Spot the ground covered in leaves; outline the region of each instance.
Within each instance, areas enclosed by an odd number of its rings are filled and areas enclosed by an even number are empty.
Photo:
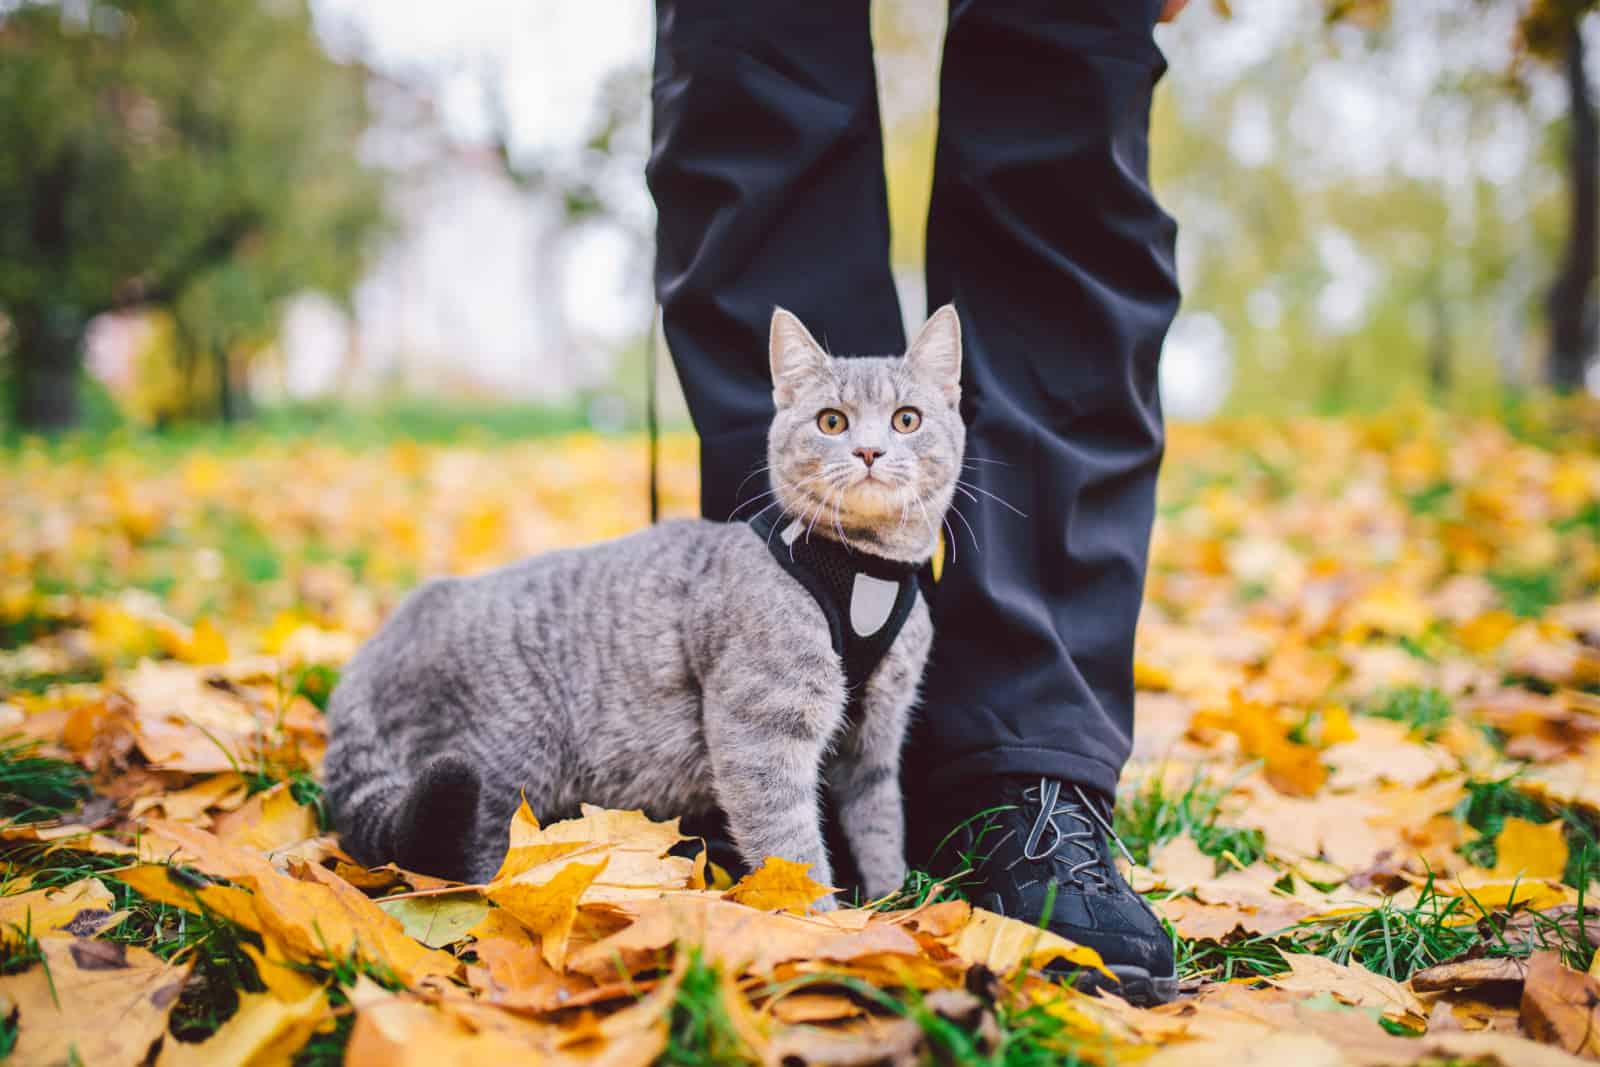
[[[0,1052],[26,1064],[706,1064],[745,1063],[1559,1064],[1600,1057],[1600,924],[1584,905],[1600,861],[1600,418],[1582,410],[1490,421],[1415,410],[1377,418],[1224,423],[1174,429],[1138,657],[1140,739],[1119,801],[1118,830],[1137,863],[1128,873],[1173,927],[1185,996],[1155,1011],[1070,992],[1042,967],[1095,968],[1094,954],[967,905],[957,884],[914,875],[897,898],[816,915],[806,909],[825,889],[780,860],[727,887],[669,824],[600,809],[549,827],[519,813],[505,866],[489,885],[460,888],[394,868],[362,869],[341,852],[327,825],[317,776],[326,741],[321,709],[345,659],[417,578],[622,533],[646,521],[640,443],[580,437],[442,445],[377,442],[354,448],[263,436],[214,447],[23,445],[0,462]],[[693,443],[667,445],[668,510],[692,508]]]

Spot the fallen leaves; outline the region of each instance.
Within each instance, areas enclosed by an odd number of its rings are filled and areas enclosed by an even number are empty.
[[[1138,758],[1121,809],[1152,780],[1203,781],[1208,800],[1179,812],[1168,800],[1140,810],[1137,880],[1192,953],[1184,1001],[1152,1012],[1063,990],[1044,975],[1099,966],[1095,953],[954,899],[898,911],[814,910],[833,891],[778,857],[721,893],[675,822],[591,808],[543,827],[525,805],[513,816],[505,862],[488,885],[461,887],[390,867],[360,868],[321,829],[314,795],[326,739],[321,711],[341,664],[418,575],[478,569],[534,552],[624,532],[645,522],[637,447],[590,437],[495,447],[401,444],[355,452],[322,445],[96,463],[24,448],[0,475],[0,627],[23,643],[0,651],[0,730],[38,741],[93,774],[94,801],[55,820],[0,825],[7,868],[0,931],[30,931],[50,961],[72,943],[114,953],[109,935],[159,947],[170,963],[126,949],[126,1027],[92,1029],[38,1003],[41,962],[0,979],[16,1010],[23,1063],[78,1038],[83,1062],[283,1063],[308,1043],[344,1040],[348,1063],[652,1063],[673,1029],[714,1012],[727,1021],[725,1058],[801,1064],[913,1059],[932,1051],[926,1029],[885,1006],[881,996],[988,1053],[996,1032],[1038,1060],[1250,1064],[1566,1063],[1588,1048],[1595,979],[1545,956],[1526,963],[1503,953],[1600,942],[1600,923],[1576,913],[1583,844],[1600,821],[1600,556],[1591,515],[1600,455],[1584,433],[1541,445],[1492,425],[1413,412],[1399,417],[1173,427],[1138,651]],[[223,979],[239,994],[207,1038],[177,1004],[155,1004],[167,975],[191,998]],[[693,508],[692,443],[669,439],[665,484],[671,507]],[[1419,926],[1436,920],[1456,959],[1412,950]],[[1360,956],[1356,936],[1395,939],[1396,974],[1410,982],[1384,977],[1384,953]],[[67,973],[72,1003],[106,1004],[81,968]],[[237,974],[211,970],[242,937]]]
[[[809,877],[810,864],[797,863],[778,857],[767,857],[760,867],[748,874],[723,895],[725,899],[761,910],[781,910],[802,914],[818,901],[836,892],[833,888],[821,885]]]
[[[40,963],[20,973],[0,977],[0,1000],[12,1004],[17,1018],[17,1041],[12,1053],[18,1063],[51,1064],[73,1062],[109,1067],[144,1065],[166,1032],[167,1019],[182,989],[189,966],[169,964],[142,949],[109,942],[50,937],[39,940]]]
[[[1591,975],[1564,967],[1556,952],[1541,952],[1533,955],[1529,962],[1521,999],[1522,1021],[1530,1036],[1572,1053],[1590,1058],[1600,1058],[1600,981]]]
[[[954,955],[970,965],[980,965],[992,972],[1003,975],[1062,962],[1077,968],[1096,970],[1110,976],[1099,954],[1092,949],[1077,945],[1036,925],[980,909],[974,909],[970,920],[957,932],[944,940]]]
[[[563,864],[547,881],[539,882],[532,876],[546,865],[537,866],[513,879],[492,883],[486,892],[489,899],[506,910],[530,931],[540,937],[544,959],[554,968],[561,968],[566,956],[567,942],[578,914],[578,902],[595,878],[606,866],[609,858],[602,856],[600,862],[591,864],[576,862]]]
[[[299,972],[252,952],[259,974],[267,988],[264,992],[242,994],[237,1012],[202,1043],[168,1041],[155,1067],[214,1067],[221,1064],[236,1067],[270,1067],[288,1062],[332,1016],[325,989]]]
[[[1417,997],[1407,988],[1392,980],[1373,973],[1358,963],[1342,965],[1322,957],[1296,953],[1285,953],[1284,957],[1289,966],[1287,974],[1274,975],[1264,979],[1273,986],[1286,991],[1308,995],[1327,994],[1346,1005],[1379,1009],[1384,1018],[1413,1031],[1421,1031],[1426,1025],[1426,1013]]]

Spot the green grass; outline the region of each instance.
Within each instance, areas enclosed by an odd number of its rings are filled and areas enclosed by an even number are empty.
[[[1512,922],[1503,915],[1469,921],[1483,913],[1467,898],[1437,893],[1430,877],[1414,906],[1402,906],[1391,900],[1353,916],[1305,923],[1275,933],[1238,939],[1225,943],[1174,938],[1180,979],[1226,980],[1267,976],[1288,970],[1284,952],[1317,955],[1345,965],[1355,963],[1401,983],[1418,971],[1459,958],[1481,956],[1523,958],[1538,950],[1557,949],[1567,965],[1585,971],[1595,955],[1584,924],[1558,912],[1524,911]],[[1586,906],[1580,896],[1579,912]]]
[[[349,1009],[349,1001],[341,989],[335,988],[329,990],[329,1003],[338,1012],[335,1025],[331,1030],[315,1033],[305,1045],[296,1053],[291,1062],[293,1067],[339,1067],[344,1063],[346,1050],[354,1027],[355,1013]]]
[[[1454,493],[1455,487],[1450,481],[1440,480],[1431,484],[1420,491],[1410,494],[1406,498],[1408,506],[1412,513],[1419,516],[1436,514],[1442,511],[1444,505]]]
[[[171,1016],[170,1030],[182,1041],[202,1041],[237,1010],[240,991],[263,991],[254,963],[241,946],[262,947],[258,936],[210,912],[196,901],[194,912],[150,901],[116,878],[100,876],[126,864],[122,858],[31,844],[8,850],[3,868],[7,874],[30,873],[34,889],[61,887],[95,876],[112,893],[114,910],[127,910],[129,917],[100,935],[104,939],[143,948],[167,961],[180,956],[195,963]],[[169,877],[183,888],[198,889],[214,880],[181,867],[171,867]]]
[[[901,890],[878,901],[855,901],[856,906],[870,903],[877,911],[891,911],[912,909],[949,900],[965,900],[966,896],[961,886],[961,875],[941,879],[923,868],[913,868],[908,871]]]
[[[1176,837],[1188,835],[1204,854],[1222,859],[1227,857],[1244,867],[1264,857],[1264,838],[1260,831],[1229,826],[1219,823],[1219,806],[1231,790],[1231,782],[1213,786],[1197,774],[1181,793],[1169,794],[1159,775],[1155,775],[1119,799],[1114,815],[1114,829],[1137,863],[1148,864],[1151,850]]]
[[[340,673],[338,669],[327,665],[314,664],[304,667],[297,676],[293,690],[294,695],[304,697],[321,711],[326,711],[328,701],[339,681]]]
[[[1433,740],[1455,714],[1449,698],[1436,689],[1417,687],[1405,687],[1391,691],[1360,708],[1364,714],[1404,724],[1417,735],[1427,740]]]
[[[37,742],[15,737],[0,739],[0,817],[17,823],[34,822],[59,817],[76,808],[90,796],[89,774],[76,764],[56,758],[38,755],[40,746]]]
[[[323,786],[309,771],[302,769],[291,770],[286,776],[267,768],[242,772],[250,795],[265,791],[283,782],[288,782],[290,795],[298,805],[314,808],[319,830],[328,831],[334,826]]]
[[[669,1014],[669,1044],[657,1063],[674,1067],[733,1067],[750,1062],[750,1057],[729,1016],[722,996],[720,975],[703,957],[699,949],[694,949]]]
[[[1487,577],[1498,593],[1506,610],[1520,618],[1535,619],[1542,617],[1548,609],[1562,599],[1559,577],[1553,570],[1541,571],[1491,572]]]
[[[1493,867],[1497,857],[1496,840],[1508,818],[1515,817],[1541,824],[1561,819],[1569,854],[1562,881],[1581,889],[1585,878],[1595,867],[1594,857],[1600,857],[1600,824],[1574,807],[1548,805],[1516,788],[1516,775],[1498,779],[1468,781],[1466,794],[1452,813],[1480,833],[1479,837],[1460,847],[1462,855],[1478,867]]]
[[[52,457],[65,459],[103,454],[107,449],[134,446],[166,454],[201,450],[216,454],[239,454],[259,447],[264,443],[309,440],[352,448],[372,447],[404,440],[431,443],[492,442],[564,433],[590,428],[586,407],[582,402],[556,407],[525,404],[430,403],[420,400],[398,400],[368,406],[344,404],[301,404],[262,408],[254,417],[236,424],[185,422],[164,428],[143,429],[115,418],[89,420],[77,431],[51,438],[26,437],[0,423],[0,450],[42,443]]]
[[[196,900],[193,912],[148,900],[115,878],[101,880],[112,891],[117,907],[132,912],[127,920],[104,935],[107,939],[145,948],[164,960],[181,956],[193,961],[193,968],[170,1018],[169,1029],[179,1041],[203,1041],[238,1010],[241,992],[260,992],[265,989],[253,961],[244,950],[245,944],[259,950],[263,947],[259,936],[209,911]],[[180,867],[168,867],[170,880],[191,891],[214,881]]]
[[[1297,949],[1344,964],[1358,963],[1376,973],[1404,982],[1416,971],[1459,957],[1479,944],[1482,936],[1474,925],[1459,925],[1462,918],[1475,913],[1465,899],[1437,894],[1431,877],[1424,885],[1418,903],[1407,908],[1390,901],[1338,924],[1315,924],[1307,935],[1297,939]]]
[[[13,925],[0,930],[0,975],[17,974],[43,961],[43,955],[37,940],[32,936],[30,928]],[[0,1062],[5,1062],[14,1050],[18,1037],[18,1017],[15,1007],[6,1017],[0,1017]]]

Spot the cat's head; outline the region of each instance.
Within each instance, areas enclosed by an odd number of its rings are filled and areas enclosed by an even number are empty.
[[[769,478],[785,524],[799,519],[811,536],[826,536],[893,559],[922,560],[931,554],[962,469],[965,430],[960,411],[961,326],[953,305],[947,305],[930,316],[903,357],[831,357],[792,313],[776,309],[771,322],[770,356],[776,414],[768,438]]]

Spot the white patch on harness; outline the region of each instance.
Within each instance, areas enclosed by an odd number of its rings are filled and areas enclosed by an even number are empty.
[[[800,520],[796,519],[780,534],[780,538],[785,545],[792,547],[802,531],[802,524]]]
[[[851,596],[850,619],[852,628],[858,636],[867,637],[879,631],[889,619],[899,594],[899,584],[858,573],[855,577]]]

